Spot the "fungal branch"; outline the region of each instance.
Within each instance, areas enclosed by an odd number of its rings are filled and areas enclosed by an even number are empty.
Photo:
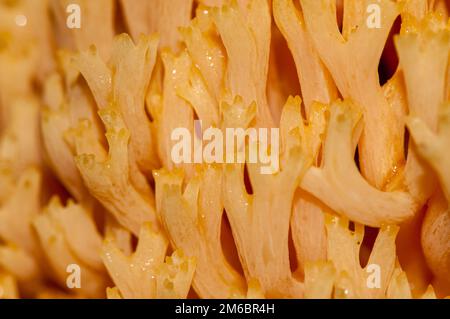
[[[360,112],[351,101],[336,101],[331,106],[330,122],[328,127],[323,154],[323,162],[321,167],[311,167],[305,175],[301,183],[301,187],[318,198],[336,212],[356,222],[375,227],[380,227],[384,224],[395,224],[403,221],[413,216],[417,208],[410,194],[403,191],[383,192],[370,185],[361,175],[354,161],[354,154],[360,130],[358,130],[361,116]]]
[[[328,71],[322,62],[314,46],[312,38],[309,34],[304,21],[303,14],[295,5],[293,0],[273,0],[273,14],[277,25],[280,29],[287,42],[295,62],[296,66],[307,116],[308,116],[313,103],[318,102],[327,104],[336,99],[338,95],[336,87]]]
[[[109,154],[105,149],[101,142],[93,133],[94,123],[85,120],[77,123],[73,135],[74,143],[77,157],[76,162],[84,181],[92,195],[116,217],[122,225],[137,235],[142,223],[146,221],[156,222],[156,214],[154,206],[153,192],[147,181],[151,174],[151,170],[157,167],[159,162],[152,135],[152,125],[145,111],[145,97],[155,61],[158,41],[155,37],[142,37],[136,46],[128,36],[124,35],[115,39],[111,58],[109,64],[104,63],[98,56],[95,50],[80,54],[75,60],[75,64],[85,78],[95,98],[105,128],[109,146]]]
[[[165,228],[168,232],[171,241],[176,249],[181,249],[189,256],[195,256],[197,261],[196,271],[193,282],[193,286],[200,298],[230,298],[232,294],[244,296],[246,292],[246,284],[244,279],[227,261],[223,252],[221,239],[221,226],[223,213],[222,170],[219,166],[205,166],[200,169],[196,176],[191,179],[183,192],[183,175],[181,171],[170,172],[163,170],[154,173],[156,184],[156,200],[159,205],[158,212]]]
[[[381,227],[377,235],[372,249],[365,266],[361,266],[360,256],[365,232],[364,225],[355,224],[352,231],[347,218],[326,214],[325,223],[327,231],[327,258],[322,261],[307,262],[305,268],[305,298],[337,298],[341,299],[372,298],[411,298],[411,290],[405,272],[403,272],[396,259],[396,239],[399,228],[393,225]],[[421,298],[435,298],[434,291],[431,285]]]
[[[339,31],[336,20],[336,4],[334,0],[300,0],[302,7],[307,28],[312,38],[319,55],[331,73],[340,92],[344,98],[350,98],[363,108],[365,123],[364,131],[360,143],[360,163],[363,174],[368,181],[377,188],[383,188],[388,179],[393,175],[395,168],[403,162],[403,130],[396,125],[398,119],[394,110],[389,104],[379,84],[378,73],[378,67],[380,58],[392,25],[400,12],[400,5],[389,0],[382,0],[376,3],[380,6],[381,18],[380,28],[370,28],[364,17],[366,8],[375,1],[367,0],[362,1],[356,0],[346,1],[344,13],[344,23],[342,35]],[[358,68],[353,67],[358,64]]]
[[[218,109],[218,101],[222,98],[223,93],[225,70],[226,72],[226,53],[221,43],[220,36],[215,27],[212,13],[214,10],[208,7],[200,6],[197,10],[197,16],[193,19],[188,27],[180,29],[181,34],[187,50],[194,64],[195,64],[203,78],[208,89],[209,94],[214,98],[217,104],[215,107]]]
[[[186,257],[181,250],[175,251],[170,257],[166,257],[166,253],[168,246],[168,242],[165,236],[159,232],[155,231],[150,223],[144,223],[140,232],[139,241],[135,252],[128,256],[122,252],[111,238],[107,238],[103,244],[102,257],[106,267],[117,287],[108,290],[108,298],[143,299],[181,299],[187,298],[196,266],[195,258]]]
[[[325,108],[338,97],[337,89],[328,70],[321,60],[306,26],[301,8],[296,5],[297,0],[274,0],[273,5],[273,14],[278,27],[285,38],[295,62],[304,104],[306,119],[310,120],[312,115],[322,114],[317,112],[316,108]],[[326,256],[326,231],[324,221],[325,217],[324,212],[329,210],[318,199],[304,191],[298,190],[294,199],[293,214],[291,222],[292,236],[299,266],[299,271],[303,273],[307,261],[325,260]],[[318,151],[323,143],[320,134],[325,133],[326,122],[324,118],[320,121],[313,119],[309,122],[319,124],[317,132],[318,144],[313,155],[315,164],[320,163],[320,155]],[[316,102],[325,104],[321,106]]]
[[[384,298],[393,274],[396,262],[395,241],[398,230],[398,226],[382,226],[377,236],[371,253],[368,260],[366,267],[361,267],[360,260],[360,250],[364,236],[364,225],[355,225],[355,231],[349,231],[349,221],[345,218],[327,216],[326,224],[328,236],[328,260],[332,262],[336,272],[335,283],[335,297],[340,298]],[[370,281],[369,274],[378,270],[379,282],[373,282],[374,287],[368,284]],[[371,271],[372,266],[376,266],[376,270]]]
[[[190,75],[190,71],[192,67],[192,62],[188,54],[184,51],[179,54],[175,54],[169,50],[164,50],[161,55],[165,71],[165,75],[163,83],[163,92],[161,104],[154,114],[156,125],[156,133],[158,141],[159,155],[165,167],[172,169],[176,166],[171,157],[172,148],[175,143],[172,139],[172,132],[176,129],[182,127],[188,129],[192,134],[194,130],[194,113],[188,102],[180,96],[180,89],[189,83]],[[181,166],[190,176],[193,171],[192,165],[183,163]]]
[[[321,202],[318,198],[307,192],[299,188],[297,189],[293,204],[293,214],[291,220],[291,231],[297,257],[299,273],[304,273],[307,262],[325,260],[327,252],[326,242],[325,213],[333,214],[332,210]],[[312,155],[312,162],[313,166],[321,165],[322,157],[320,151],[322,150],[328,124],[329,106],[315,102],[312,104],[307,123],[309,123],[311,130],[311,140],[310,151]],[[302,116],[298,114],[295,116]]]
[[[302,284],[293,278],[290,267],[288,246],[289,226],[291,215],[291,205],[295,191],[305,171],[312,162],[309,146],[311,142],[309,127],[305,127],[301,120],[300,113],[301,99],[290,98],[287,102],[283,112],[281,123],[281,134],[283,146],[283,151],[280,157],[281,169],[273,174],[262,175],[258,164],[226,164],[224,168],[224,204],[231,226],[233,234],[245,273],[247,279],[254,279],[258,280],[266,296],[286,296],[297,297],[302,295]],[[246,127],[252,121],[255,105],[246,106],[239,98],[232,106],[224,105],[224,126],[229,127],[237,126]],[[246,189],[244,182],[244,166],[247,166],[253,193],[249,194]],[[261,142],[259,145],[249,145],[265,149]]]
[[[105,269],[99,254],[101,247],[102,240],[101,236],[97,230],[91,214],[82,206],[69,201],[67,206],[63,206],[59,198],[55,196],[44,209],[42,213],[34,219],[33,224],[37,232],[41,244],[48,248],[43,252],[52,270],[52,278],[58,282],[62,287],[67,287],[67,269],[69,265],[75,265],[79,267],[80,273],[80,286],[77,292],[80,296],[96,298],[104,297],[105,293],[104,289],[108,280]],[[79,236],[81,232],[84,236]]]
[[[132,183],[128,147],[130,135],[117,107],[112,106],[103,110],[99,114],[106,128],[106,135],[109,147],[108,154],[99,141],[91,139],[89,126],[83,126],[81,122],[75,137],[77,150],[76,163],[87,187],[95,198],[111,213],[112,213],[123,226],[137,235],[143,222],[150,221],[157,224],[156,213],[153,200],[150,192],[145,195],[138,190]],[[83,143],[87,140],[92,142],[86,151]]]
[[[86,80],[96,100],[99,109],[101,110],[113,103],[117,105],[131,135],[130,143],[130,162],[134,170],[138,170],[147,176],[151,176],[151,170],[159,166],[159,162],[154,147],[154,141],[151,132],[151,123],[147,116],[145,108],[145,101],[146,93],[155,64],[158,44],[158,39],[154,36],[142,36],[136,46],[128,35],[122,35],[114,39],[111,58],[108,64],[104,62],[93,48],[89,51],[80,54],[75,60],[75,64]],[[137,174],[132,176],[134,182],[145,191],[147,187]]]
[[[408,124],[415,143],[411,142],[405,172],[405,179],[410,192],[422,203],[429,198],[436,186],[435,179],[430,170],[428,165],[423,161],[422,156],[436,169],[435,162],[424,153],[425,148],[422,142],[428,144],[438,142],[439,138],[432,136],[437,134],[445,140],[445,132],[445,125],[446,112],[446,86],[447,68],[450,50],[450,30],[445,20],[434,14],[428,14],[420,21],[411,16],[406,16],[402,32],[396,39],[396,43],[404,76],[408,94],[409,115],[410,119]],[[424,142],[422,132],[427,132],[430,139]],[[438,175],[441,180],[445,176],[445,167],[443,171],[439,171]],[[446,148],[444,140],[442,149]],[[445,157],[446,152],[439,153]]]
[[[155,144],[152,134],[150,121],[145,110],[145,99],[150,80],[156,61],[157,50],[159,41],[157,36],[141,36],[136,46],[129,37],[124,35],[116,38],[114,42],[111,60],[112,70],[114,70],[112,99],[119,107],[122,115],[131,135],[131,163],[136,162],[137,167],[145,176],[151,176],[151,171],[155,168],[159,166],[159,161],[153,149]]]
[[[230,5],[226,5],[220,8],[213,8],[213,19],[226,50],[228,59],[227,63],[226,80],[226,86],[228,90],[228,103],[235,96],[241,96],[245,104],[249,104],[255,101],[258,106],[256,118],[257,126],[262,127],[273,127],[274,125],[267,99],[266,91],[271,35],[271,23],[270,8],[267,0],[260,1],[252,0],[245,9],[239,7],[237,3],[233,1]]]

